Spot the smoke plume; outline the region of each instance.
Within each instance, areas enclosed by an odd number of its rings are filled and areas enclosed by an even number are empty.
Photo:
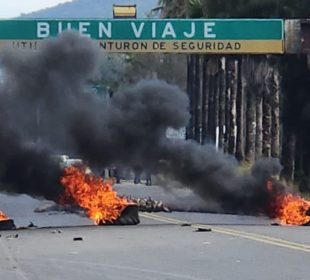
[[[0,139],[0,172],[1,190],[17,193],[23,193],[55,199],[61,190],[58,182],[61,171],[57,163],[53,159],[53,155],[66,154],[79,157],[89,164],[102,167],[114,165],[135,166],[139,165],[156,173],[160,173],[176,181],[180,182],[179,186],[185,186],[190,188],[203,199],[217,201],[225,211],[259,211],[264,204],[267,194],[263,186],[266,179],[279,171],[280,167],[276,160],[262,160],[254,166],[251,173],[242,176],[238,174],[238,164],[234,159],[219,152],[211,145],[202,146],[190,141],[174,141],[166,137],[166,131],[168,127],[177,129],[186,126],[189,119],[187,95],[177,87],[158,80],[145,80],[138,83],[121,89],[107,102],[95,95],[87,92],[88,80],[95,78],[100,67],[101,55],[98,49],[91,41],[72,32],[66,32],[57,38],[45,41],[40,51],[34,52],[8,50],[1,57],[1,63],[4,69],[4,80],[0,89],[1,130]]]

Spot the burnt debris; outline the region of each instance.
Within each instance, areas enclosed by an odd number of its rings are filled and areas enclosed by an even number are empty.
[[[83,241],[84,240],[83,237],[75,237],[74,236],[73,241]]]
[[[211,228],[199,227],[193,232],[210,232],[213,230]]]
[[[7,219],[9,220],[4,220],[0,221],[0,231],[3,230],[15,230],[16,228],[16,227],[13,220],[11,219]]]
[[[132,204],[127,206],[126,207],[122,212],[120,217],[116,220],[111,222],[108,221],[104,223],[99,224],[102,225],[136,225],[140,223],[139,215],[138,210],[139,210],[137,205]]]

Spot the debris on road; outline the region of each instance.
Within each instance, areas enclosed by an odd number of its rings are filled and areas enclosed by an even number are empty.
[[[136,225],[140,223],[139,215],[138,212],[140,208],[133,200],[133,204],[129,204],[122,212],[120,217],[117,220],[103,223],[103,222],[99,223],[99,225]],[[86,217],[84,210],[80,207],[76,205],[61,205],[48,203],[35,209],[34,211],[38,213],[51,212],[50,215],[53,212],[61,212],[65,214],[68,213],[72,214],[73,213],[77,214],[82,217]]]
[[[20,236],[17,234],[13,235],[9,235],[5,237],[8,239],[16,239]]]
[[[181,227],[190,227],[192,225],[189,223],[185,223],[181,224]]]
[[[51,233],[55,234],[58,233],[58,234],[62,233],[62,231],[58,229],[57,230],[53,230]]]
[[[16,227],[13,220],[12,219],[8,219],[6,220],[1,220],[0,223],[0,230],[15,230],[16,228]]]
[[[205,228],[199,227],[193,232],[210,232],[213,230],[210,228]]]
[[[121,215],[117,220],[109,222],[110,221],[103,223],[103,222],[98,225],[136,225],[140,223],[139,214],[139,208],[136,204],[132,204],[127,206],[126,207],[122,212]]]
[[[54,213],[61,212],[64,214],[77,214],[82,217],[85,217],[86,215],[83,209],[80,207],[76,205],[60,205],[53,203],[47,203],[43,205],[38,207],[34,210],[34,212],[39,213],[43,213],[48,212],[49,215],[52,215]],[[171,212],[171,210],[161,201],[154,200],[150,197],[146,198],[139,198],[125,197],[134,204],[138,206],[138,211],[145,212]],[[132,220],[132,224],[137,224],[138,222],[136,219],[134,223]],[[122,212],[125,212],[126,208],[125,210]],[[111,223],[107,223],[105,224],[109,224]]]
[[[38,227],[34,224],[32,223],[34,222],[30,222],[30,225],[29,223],[28,228],[36,228]]]
[[[83,237],[75,237],[74,236],[73,241],[83,241]]]
[[[152,197],[144,198],[135,198],[129,197],[128,199],[139,206],[139,211],[146,212],[171,212],[171,211],[162,201],[158,201],[151,198]]]
[[[19,230],[33,229],[37,229],[39,227],[37,226],[31,222],[30,223],[28,226],[23,226],[16,228]]]

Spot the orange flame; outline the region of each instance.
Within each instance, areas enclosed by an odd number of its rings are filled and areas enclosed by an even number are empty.
[[[272,182],[269,181],[267,184],[267,188],[271,196],[270,201],[268,212],[271,218],[278,218],[281,224],[286,225],[302,225],[306,224],[310,222],[310,202],[297,195],[291,193],[285,192],[275,192],[272,186]]]
[[[61,198],[61,202],[73,201],[85,210],[89,218],[97,224],[114,221],[118,218],[129,203],[125,198],[118,197],[112,186],[113,186],[112,182],[103,180],[101,177],[86,173],[84,167],[72,166],[65,168],[64,173],[60,180],[61,184],[65,187],[65,192]]]
[[[9,220],[9,219],[4,213],[0,211],[0,221],[2,221]]]

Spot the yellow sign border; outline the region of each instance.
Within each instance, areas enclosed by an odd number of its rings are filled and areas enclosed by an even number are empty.
[[[129,40],[125,41],[121,40],[93,40],[98,44],[99,48],[111,53],[184,53],[188,54],[192,53],[207,54],[284,54],[284,40],[201,40],[189,40],[185,41],[179,40],[164,41],[142,40]],[[11,47],[19,49],[31,49],[35,50],[39,48],[43,40],[2,40],[0,43],[0,47]]]

